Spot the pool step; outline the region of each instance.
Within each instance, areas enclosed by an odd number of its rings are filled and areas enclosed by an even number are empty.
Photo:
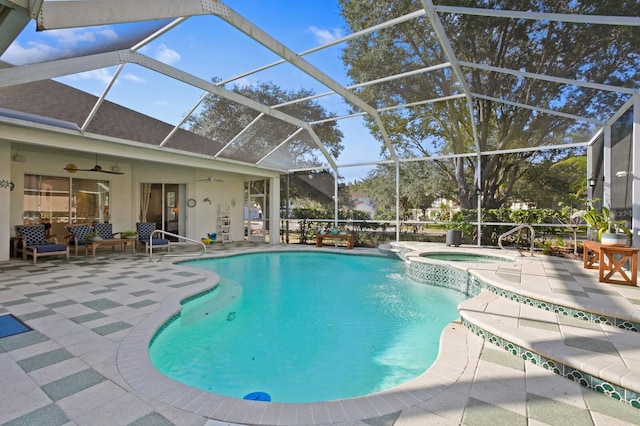
[[[479,295],[461,303],[458,308],[464,326],[491,343],[499,346],[515,355],[579,383],[583,385],[640,408],[640,334],[613,326],[593,323],[544,310],[501,297],[484,289]]]

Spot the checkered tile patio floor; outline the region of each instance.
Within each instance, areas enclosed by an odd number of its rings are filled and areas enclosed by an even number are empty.
[[[0,424],[21,425],[219,425],[228,424],[164,403],[136,390],[122,377],[117,364],[117,355],[123,341],[132,330],[159,308],[164,298],[207,285],[208,275],[167,262],[151,263],[143,256],[124,256],[118,253],[101,252],[96,260],[77,257],[68,262],[56,259],[44,259],[36,265],[18,260],[0,263],[0,315],[11,313],[31,327],[31,331],[0,339]],[[443,332],[442,356],[432,369],[441,378],[441,384],[425,390],[433,395],[420,404],[380,416],[355,421],[345,407],[343,412],[305,413],[281,410],[267,420],[266,411],[260,422],[250,421],[246,423],[297,424],[341,424],[382,426],[449,424],[487,425],[506,424],[610,425],[640,424],[640,411],[604,396],[513,356],[473,335],[458,323],[453,323]],[[216,249],[217,254],[241,252],[258,249],[287,249],[287,247],[232,243]],[[344,250],[344,248],[327,247],[313,250]]]

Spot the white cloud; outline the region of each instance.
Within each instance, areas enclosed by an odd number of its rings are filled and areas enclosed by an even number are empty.
[[[118,40],[118,34],[108,26],[86,29],[70,29],[50,30],[41,32],[37,40],[29,41],[22,44],[16,41],[14,41],[0,59],[9,63],[16,65],[23,65],[29,63],[35,63],[67,57],[74,56],[74,52],[82,52],[82,50],[91,49],[97,45],[112,42]]]
[[[104,28],[96,33],[100,35],[104,38],[108,40],[117,40],[119,39],[118,35],[115,31],[108,27]]]
[[[321,29],[314,26],[310,26],[309,29],[319,42],[320,44],[324,44],[333,41],[342,37],[342,33],[340,29],[336,28],[332,29]]]
[[[113,76],[108,70],[103,68],[104,69],[98,69],[84,72],[68,76],[69,79],[74,80],[96,80],[101,82],[107,85],[111,80]]]
[[[79,28],[52,30],[43,32],[42,34],[54,40],[61,45],[66,46],[76,46],[89,43],[103,42],[107,41],[108,42],[115,41],[119,38],[116,32],[108,26],[104,26],[100,27],[87,29],[85,28]]]
[[[75,46],[84,43],[91,43],[96,41],[96,33],[93,31],[89,31],[82,29],[60,29],[58,30],[51,30],[43,33],[43,35],[52,38],[58,43],[65,46]]]
[[[59,51],[59,50],[49,45],[41,43],[31,43],[26,46],[23,46],[16,42],[13,42],[0,58],[3,61],[17,66],[29,63],[35,63],[44,61],[51,57],[55,53]]]
[[[136,83],[146,83],[146,80],[134,74],[128,73],[126,74],[122,74],[120,78]]]
[[[160,44],[156,50],[154,58],[169,65],[177,62],[181,60],[181,55],[176,51],[167,47],[165,44]]]
[[[170,65],[177,62],[181,61],[181,56],[178,52],[174,50],[169,48],[166,44],[161,44],[157,46],[152,46],[146,45],[139,49],[140,53],[153,57],[153,58]]]

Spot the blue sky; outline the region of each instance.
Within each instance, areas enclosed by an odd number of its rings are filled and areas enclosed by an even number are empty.
[[[216,77],[226,79],[275,61],[278,57],[216,17],[201,16],[191,18],[143,48],[142,53],[207,80]],[[301,52],[345,35],[346,29],[335,1],[323,0],[310,2],[242,0],[232,0],[225,3],[295,52]],[[203,92],[136,65],[127,64],[106,99],[176,125],[195,103]],[[14,64],[47,60],[64,56],[66,52],[91,52],[101,45],[118,46],[124,40],[137,37],[146,25],[131,24],[48,31],[36,33],[32,22],[1,59]],[[345,149],[339,160],[339,164],[378,160],[379,146],[364,128],[360,119],[350,119],[339,122],[345,137]],[[250,84],[259,81],[271,81],[286,89],[311,88],[318,94],[329,90],[292,66],[284,64],[238,80],[238,84]],[[57,80],[100,96],[117,67],[111,67],[63,77]],[[342,85],[349,84],[344,67],[339,58],[340,45],[304,57]],[[346,114],[348,107],[334,95],[318,100],[327,109],[339,115]],[[366,171],[358,167],[359,171],[346,169],[340,171],[348,180]]]

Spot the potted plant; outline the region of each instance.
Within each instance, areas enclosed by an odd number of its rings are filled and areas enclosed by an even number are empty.
[[[471,228],[471,224],[466,218],[463,212],[459,211],[454,213],[449,222],[445,224],[446,236],[445,242],[447,246],[460,246],[462,242],[462,234],[470,232]]]
[[[136,239],[137,235],[138,234],[134,231],[122,231],[121,234],[122,238],[127,239]]]
[[[98,231],[94,230],[93,230],[86,234],[85,235],[84,239],[87,241],[100,241],[103,239],[100,235]]]
[[[625,220],[614,220],[612,213],[607,207],[602,207],[601,211],[589,206],[587,210],[582,216],[582,217],[589,226],[597,232],[597,239],[604,245],[618,245],[625,246],[627,242],[627,237],[632,235],[631,234],[630,230],[624,226]]]

